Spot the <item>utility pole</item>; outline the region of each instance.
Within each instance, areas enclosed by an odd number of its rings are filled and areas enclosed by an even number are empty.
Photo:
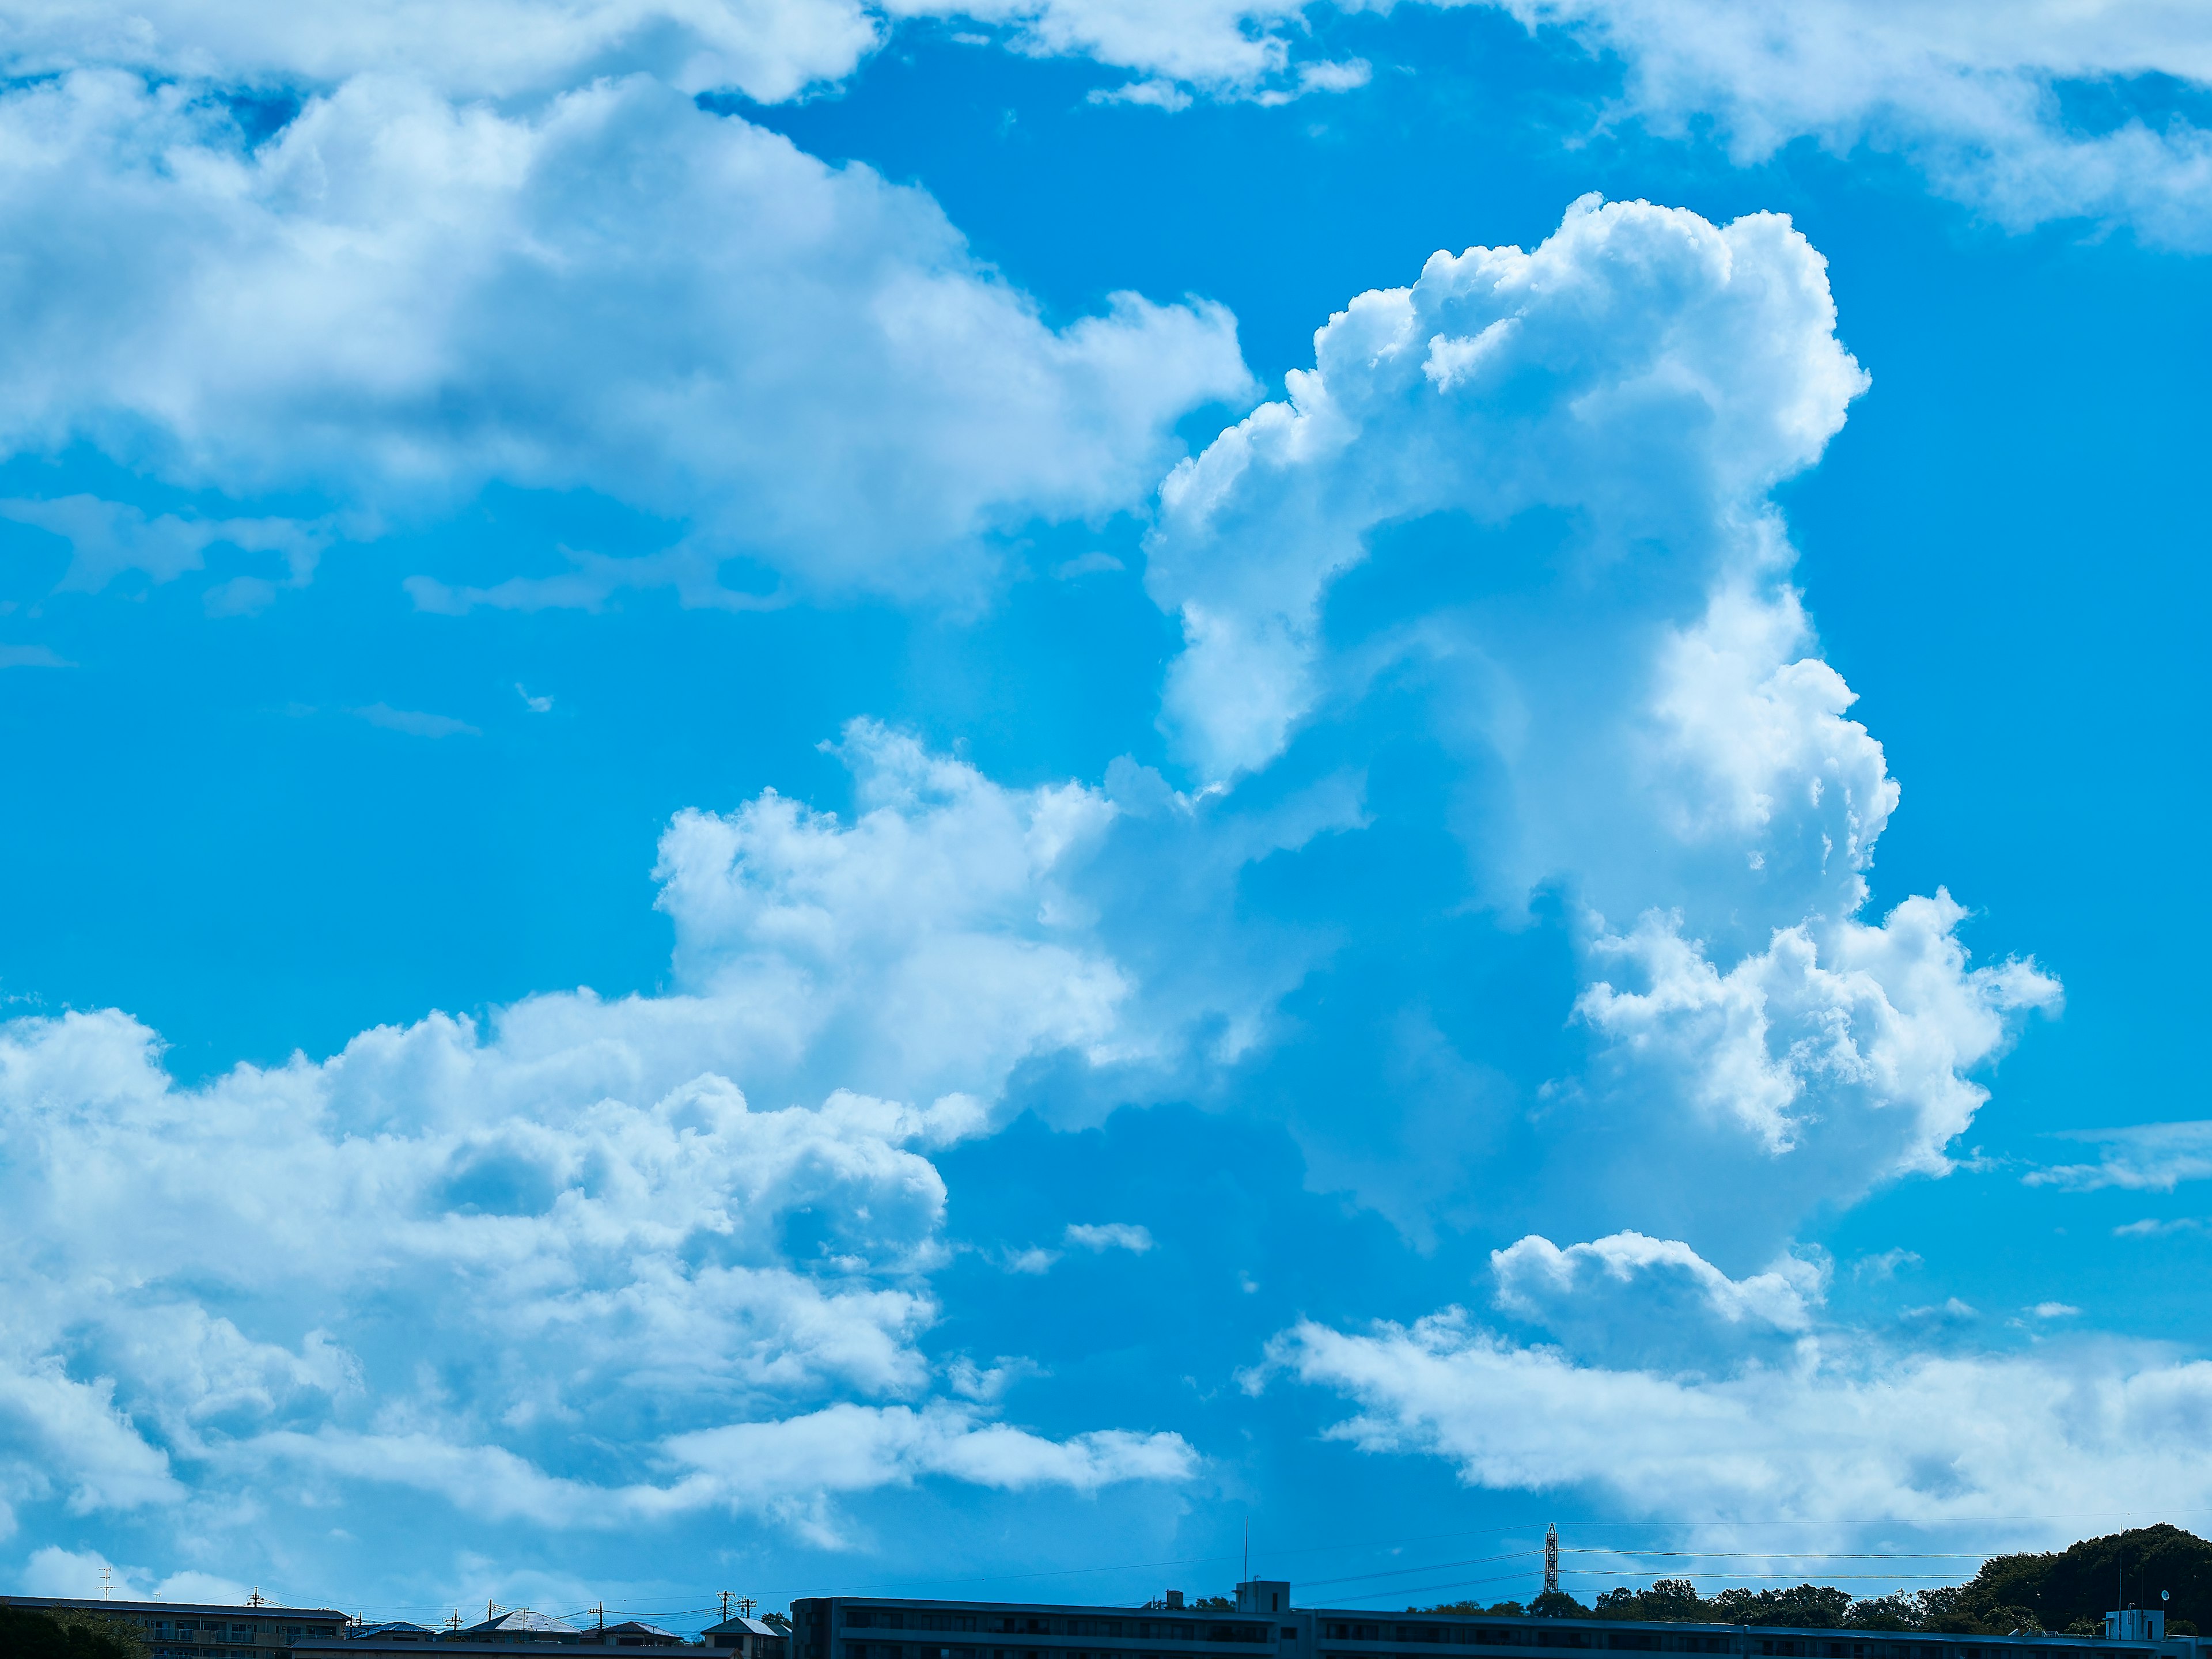
[[[740,1617],[750,1619],[757,1603],[751,1597],[740,1597],[738,1603]]]
[[[1559,1539],[1556,1523],[1547,1526],[1545,1549],[1545,1572],[1544,1592],[1547,1595],[1559,1594]]]
[[[733,1593],[725,1590],[720,1593],[721,1606],[721,1618],[723,1622],[727,1622],[730,1617],[730,1606]]]
[[[256,1585],[253,1589],[249,1599],[250,1605],[258,1607],[263,1605],[264,1600]]]

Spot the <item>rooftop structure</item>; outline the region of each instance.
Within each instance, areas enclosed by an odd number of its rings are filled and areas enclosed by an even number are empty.
[[[501,1646],[541,1643],[576,1644],[582,1640],[583,1633],[578,1627],[559,1619],[527,1609],[512,1609],[495,1613],[487,1619],[453,1632],[451,1639],[457,1642]]]

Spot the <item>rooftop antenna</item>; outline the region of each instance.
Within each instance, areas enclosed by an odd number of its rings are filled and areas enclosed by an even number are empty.
[[[1247,1582],[1250,1581],[1249,1565],[1249,1518],[1248,1514],[1244,1520],[1243,1553],[1243,1579]]]
[[[1545,1547],[1545,1573],[1544,1593],[1547,1595],[1559,1593],[1559,1539],[1556,1524],[1553,1523],[1547,1526]]]
[[[103,1565],[102,1574],[102,1599],[109,1599],[112,1589],[112,1567]]]

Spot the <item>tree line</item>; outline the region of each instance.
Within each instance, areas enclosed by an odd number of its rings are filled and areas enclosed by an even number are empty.
[[[2105,1611],[2131,1606],[2166,1608],[2169,1633],[2194,1635],[2212,1622],[2212,1543],[2170,1525],[2161,1524],[2080,1541],[2063,1552],[1991,1556],[1966,1584],[1858,1598],[1839,1588],[1808,1583],[1784,1589],[1729,1588],[1706,1597],[1687,1579],[1662,1579],[1645,1589],[1615,1588],[1586,1606],[1563,1591],[1540,1595],[1529,1604],[1451,1602],[1425,1611],[1967,1634],[2099,1634]]]
[[[26,1608],[0,1604],[0,1659],[147,1659],[147,1650],[137,1629],[121,1620],[82,1610],[64,1608]]]

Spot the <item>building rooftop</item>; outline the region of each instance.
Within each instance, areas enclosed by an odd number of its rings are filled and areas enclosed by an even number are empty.
[[[99,1610],[137,1615],[149,1613],[197,1615],[222,1614],[238,1618],[270,1620],[304,1619],[343,1623],[349,1615],[334,1608],[295,1607],[271,1602],[255,1604],[207,1604],[180,1601],[131,1600],[98,1596],[72,1597],[47,1597],[21,1595],[0,1595],[0,1606],[34,1608],[51,1607]]]

